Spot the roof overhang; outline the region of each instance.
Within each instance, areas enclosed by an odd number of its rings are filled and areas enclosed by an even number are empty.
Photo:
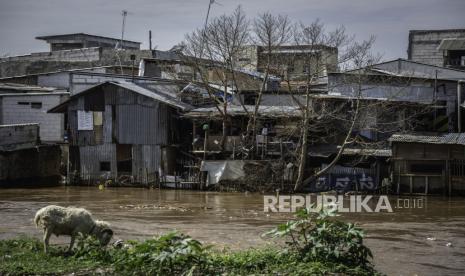
[[[439,50],[465,50],[465,38],[446,38],[448,39],[443,39],[440,44],[437,48]]]
[[[66,101],[54,107],[47,112],[50,113],[61,113],[66,112],[69,102],[73,100],[78,97],[94,92],[105,86],[114,86],[123,88],[152,99],[163,103],[169,106],[173,107],[182,111],[188,111],[194,108],[188,104],[184,103],[177,99],[161,92],[156,91],[147,89],[136,84],[131,82],[119,81],[108,81],[96,85],[91,87],[72,96]]]

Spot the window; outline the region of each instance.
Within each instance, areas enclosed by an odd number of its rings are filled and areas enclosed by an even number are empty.
[[[41,109],[42,107],[42,102],[17,102],[18,105],[22,105],[26,106],[27,105],[34,109]]]
[[[36,109],[41,109],[42,107],[42,103],[40,102],[31,102],[31,108]]]
[[[100,171],[111,171],[111,166],[110,162],[100,162]]]

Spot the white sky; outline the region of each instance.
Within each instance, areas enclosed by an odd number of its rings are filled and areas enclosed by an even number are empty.
[[[148,48],[148,29],[153,31],[153,45],[157,45],[159,50],[165,50],[183,40],[185,34],[203,25],[209,0],[30,0],[0,0],[0,55],[12,55],[49,50],[45,41],[34,40],[35,36],[80,32],[120,38],[121,32],[121,10],[125,9],[129,11],[126,27],[125,39],[143,42],[142,48]],[[232,12],[237,5],[241,5],[250,18],[261,12],[268,11],[275,14],[287,14],[292,20],[309,23],[319,17],[330,29],[340,25],[345,25],[348,32],[356,35],[357,39],[362,40],[372,34],[378,38],[374,50],[382,54],[385,59],[406,57],[409,29],[430,29],[465,28],[465,0],[255,0],[216,0],[220,3],[212,6],[211,17]]]

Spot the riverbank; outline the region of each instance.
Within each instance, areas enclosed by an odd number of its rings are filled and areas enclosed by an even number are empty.
[[[178,248],[178,253],[174,253],[170,248],[155,248],[161,239],[153,239],[131,244],[138,248],[134,250],[126,250],[113,247],[103,250],[87,245],[82,245],[72,254],[67,254],[64,247],[54,247],[49,254],[43,253],[42,243],[38,239],[24,237],[15,239],[0,241],[0,275],[131,275],[135,274],[150,275],[241,275],[262,274],[299,275],[330,275],[340,273],[337,275],[373,275],[377,274],[371,267],[352,266],[341,263],[314,261],[304,261],[300,256],[290,253],[284,253],[276,248],[262,248],[239,251],[219,251],[211,250],[199,243],[197,249]],[[169,250],[169,254],[162,255],[163,250]]]
[[[42,231],[36,228],[32,220],[36,211],[49,204],[84,207],[92,212],[96,218],[108,221],[113,227],[116,239],[130,239],[143,240],[169,232],[175,229],[209,245],[213,245],[220,250],[224,247],[235,251],[272,246],[273,242],[260,236],[274,226],[293,218],[291,213],[263,213],[263,195],[248,193],[222,193],[175,190],[154,190],[123,188],[112,188],[101,191],[94,187],[59,187],[36,189],[3,189],[0,194],[0,239],[12,239],[21,234],[41,239]],[[365,242],[373,251],[375,268],[386,275],[463,275],[465,268],[463,260],[465,249],[465,198],[427,197],[423,209],[396,208],[398,197],[390,197],[394,209],[394,213],[350,213],[342,214],[341,219],[351,222],[357,222],[366,232]],[[51,240],[52,244],[64,245],[69,242],[69,238],[60,236]]]
[[[25,237],[0,241],[0,275],[46,275],[53,274],[64,275],[72,273],[74,275],[100,274],[113,275],[252,275],[257,274],[272,275],[379,275],[371,263],[373,257],[371,250],[363,243],[364,231],[353,224],[338,220],[335,211],[325,210],[315,213],[302,209],[295,214],[296,218],[278,226],[264,234],[275,239],[274,246],[248,249],[238,251],[224,250],[220,251],[212,246],[207,246],[189,236],[176,232],[172,232],[142,241],[118,241],[109,246],[102,247],[97,239],[91,236],[79,236],[77,246],[69,251],[63,247],[55,247],[44,254],[43,244],[37,239]]]

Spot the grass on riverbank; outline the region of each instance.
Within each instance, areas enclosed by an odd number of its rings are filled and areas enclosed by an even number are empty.
[[[154,244],[167,236],[140,242],[131,242],[136,250],[114,248],[100,249],[92,244],[76,249],[73,254],[65,254],[65,247],[51,247],[51,252],[47,254],[43,253],[42,242],[34,238],[21,237],[14,239],[0,241],[0,275],[60,275],[73,273],[77,275],[104,274],[127,275],[131,274],[172,275],[219,275],[223,274],[232,275],[268,274],[299,275],[341,273],[351,275],[371,275],[375,272],[370,268],[360,267],[328,262],[324,263],[317,261],[304,261],[297,255],[290,252],[286,253],[274,248],[251,249],[237,252],[219,252],[203,248],[206,252],[188,252],[189,250],[179,250],[178,255],[174,260],[165,253],[160,253],[160,249],[154,251]]]
[[[363,243],[363,231],[351,224],[333,219],[334,213],[324,210],[319,214],[313,214],[301,209],[296,215],[297,219],[278,226],[266,235],[284,238],[286,246],[280,247],[262,248],[239,251],[218,251],[185,235],[175,232],[143,241],[128,241],[124,245],[101,248],[97,240],[90,237],[81,237],[74,251],[67,255],[64,247],[52,247],[49,254],[43,253],[43,244],[38,239],[25,237],[0,241],[0,275],[41,275],[45,274],[60,275],[64,274],[85,275],[93,274],[118,275],[249,275],[253,274],[294,275],[374,275],[376,272],[370,262],[371,252]]]

